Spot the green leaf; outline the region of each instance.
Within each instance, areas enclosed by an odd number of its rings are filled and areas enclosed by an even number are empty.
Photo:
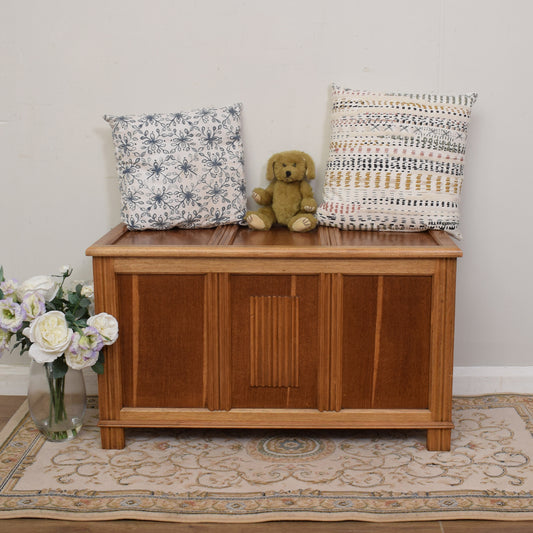
[[[82,307],[80,307],[75,311],[74,316],[76,320],[78,320],[82,319],[86,314],[87,313],[87,309]]]
[[[99,375],[102,375],[104,372],[104,364],[99,362],[97,362],[91,367],[94,372]]]
[[[4,298],[4,294],[2,290],[0,288],[0,300],[3,300]]]
[[[70,293],[68,296],[68,300],[70,303],[71,304],[75,306],[79,304],[80,297],[75,293]]]
[[[55,378],[59,378],[64,377],[68,370],[68,367],[63,356],[59,358],[53,361],[52,366],[52,376]]]
[[[95,373],[100,375],[104,373],[104,356],[103,352],[99,352],[99,357],[96,363],[91,367]]]
[[[84,297],[79,301],[79,305],[84,308],[88,308],[90,306],[91,302],[88,298]]]
[[[23,347],[21,349],[23,350],[24,341],[22,340],[20,340],[14,344],[12,349],[11,352],[15,351],[19,346]]]
[[[11,352],[13,352],[20,347],[21,354],[29,350],[32,344],[29,338],[25,336],[22,332],[28,323],[29,322],[24,322],[22,328],[17,332],[15,334],[16,341],[12,348]]]
[[[1,282],[5,281],[3,267],[4,266],[0,266],[0,282]]]

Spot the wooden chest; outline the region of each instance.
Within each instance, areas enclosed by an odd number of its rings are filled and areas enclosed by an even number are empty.
[[[323,227],[311,233],[297,234],[280,227],[263,233],[236,226],[224,226],[213,229],[129,232],[120,224],[87,250],[93,261],[97,312],[106,311],[119,318],[120,339],[106,351],[105,373],[99,378],[100,425],[103,448],[123,448],[125,427],[426,428],[427,445],[430,450],[450,449],[455,283],[456,260],[462,252],[444,232],[406,233],[382,233],[347,231]]]

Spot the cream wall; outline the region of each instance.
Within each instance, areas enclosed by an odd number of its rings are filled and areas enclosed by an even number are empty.
[[[90,258],[84,257],[84,249],[119,221],[119,200],[110,131],[101,117],[106,113],[167,112],[242,101],[247,180],[250,188],[264,182],[265,162],[274,151],[296,148],[309,152],[316,160],[319,177],[314,187],[319,198],[327,153],[327,105],[330,82],[335,81],[350,87],[451,92],[476,90],[480,95],[473,112],[463,193],[463,256],[458,269],[456,339],[457,366],[528,366],[533,364],[532,239],[527,223],[532,221],[533,178],[531,173],[533,61],[532,4],[529,0],[267,0],[90,0],[1,0],[0,136],[2,242],[0,260],[8,274],[21,280],[34,274],[53,273],[61,264],[70,263],[79,279],[92,278]],[[26,363],[26,358],[5,355],[1,363]]]

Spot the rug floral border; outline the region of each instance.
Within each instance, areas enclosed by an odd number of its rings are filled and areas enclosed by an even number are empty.
[[[423,493],[377,493],[357,491],[333,492],[307,490],[301,491],[218,494],[214,492],[199,492],[179,494],[149,491],[133,491],[105,492],[74,490],[27,492],[16,490],[16,485],[26,468],[31,465],[45,441],[35,429],[27,412],[20,410],[19,420],[13,420],[2,433],[3,441],[0,445],[0,518],[31,517],[82,520],[138,519],[183,522],[257,522],[273,520],[316,520],[329,521],[352,520],[381,521],[402,521],[446,519],[469,519],[525,520],[533,519],[533,494],[529,492],[487,491],[454,491]],[[524,421],[529,431],[533,434],[533,395],[487,395],[472,397],[454,397],[454,409],[513,407]]]

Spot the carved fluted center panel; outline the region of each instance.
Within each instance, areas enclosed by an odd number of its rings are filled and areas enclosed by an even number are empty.
[[[251,386],[264,387],[298,387],[298,304],[299,298],[295,296],[252,296],[250,300],[250,318],[251,344],[250,348],[251,366]]]

